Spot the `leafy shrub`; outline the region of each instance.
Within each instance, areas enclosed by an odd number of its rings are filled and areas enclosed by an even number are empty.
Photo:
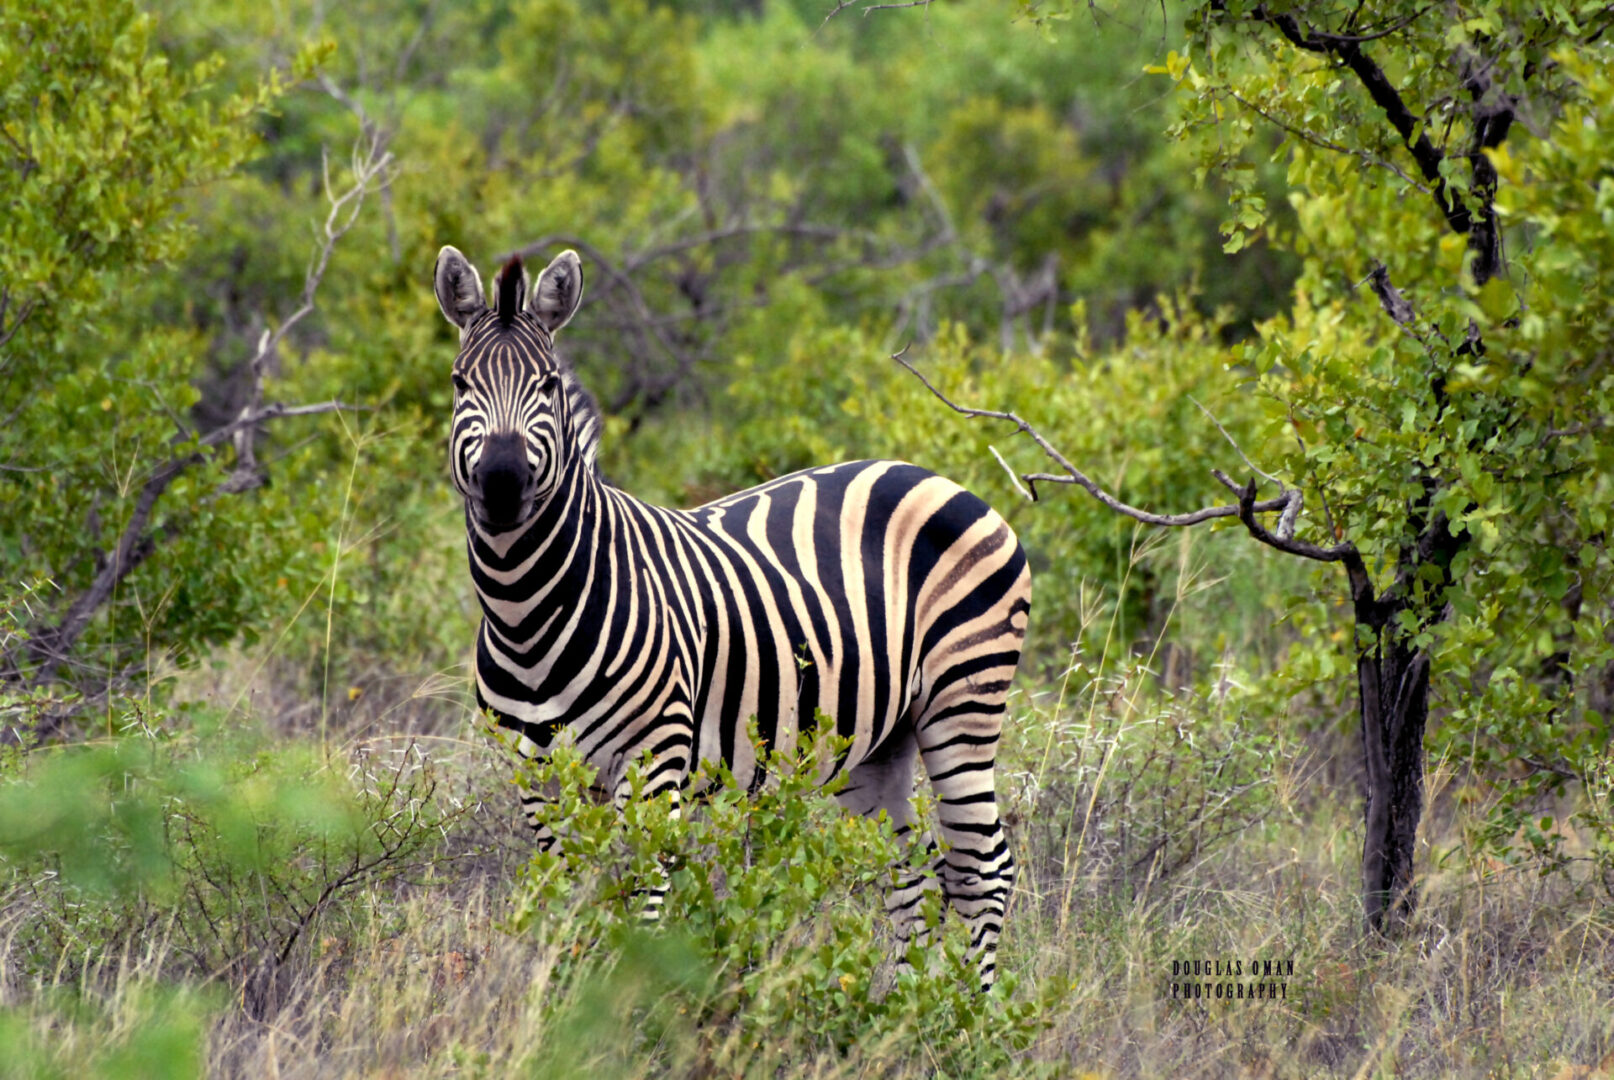
[[[554,1066],[628,1069],[632,1062],[656,1061],[671,1074],[700,1062],[727,1075],[774,1075],[780,1068],[805,1069],[809,1059],[854,1059],[873,1072],[911,1065],[915,1039],[930,1048],[940,1076],[992,1075],[1016,1062],[1044,1026],[1043,1012],[1061,993],[1048,984],[1033,999],[1016,996],[1018,978],[1008,973],[991,995],[981,995],[961,923],[944,923],[934,949],[915,943],[905,956],[912,966],[894,974],[882,899],[896,863],[909,857],[886,823],[845,815],[830,797],[845,777],[820,788],[821,764],[844,752],[847,743],[824,729],[796,755],[767,754],[767,781],[754,794],[726,768],[705,766],[691,789],[707,791],[676,820],[665,800],[631,799],[622,813],[587,797],[593,772],[568,745],[523,773],[522,782],[555,793],[550,812],[567,855],[536,854],[517,896],[513,927],[563,945],[551,992],[567,1037],[551,1041]],[[639,890],[665,873],[670,886],[660,925],[647,931],[636,920]]]
[[[20,926],[4,957],[9,976],[47,984],[137,944],[167,957],[160,974],[181,980],[222,981],[254,1016],[273,1012],[283,967],[321,919],[354,891],[430,861],[439,829],[466,810],[442,806],[431,761],[406,751],[389,762],[357,757],[348,771],[323,756],[312,742],[276,745],[254,730],[205,727],[184,736],[173,736],[132,712],[124,717],[123,735],[98,744],[16,757],[0,782],[0,869],[10,879],[5,904]]]

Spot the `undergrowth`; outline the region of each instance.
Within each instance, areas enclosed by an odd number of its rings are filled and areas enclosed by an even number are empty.
[[[1164,694],[1145,663],[1085,665],[1078,655],[1063,691],[1019,702],[1007,742],[1000,788],[1020,869],[993,995],[977,995],[959,926],[946,918],[906,972],[880,903],[892,864],[909,856],[884,824],[846,817],[815,787],[817,757],[771,760],[769,780],[754,796],[723,771],[676,823],[657,802],[632,803],[626,816],[587,798],[588,769],[565,749],[526,781],[556,788],[570,853],[566,863],[534,852],[514,820],[510,760],[488,739],[443,730],[443,715],[401,700],[350,718],[365,733],[326,758],[313,732],[271,734],[260,721],[220,721],[203,711],[144,718],[110,739],[13,755],[0,788],[0,1076],[40,1076],[603,1076],[1552,1076],[1563,1062],[1596,1063],[1614,1049],[1614,926],[1595,874],[1506,864],[1464,844],[1473,823],[1465,804],[1433,789],[1430,866],[1416,923],[1398,942],[1363,941],[1355,882],[1358,810],[1318,787],[1312,755],[1268,730],[1243,693]],[[1218,999],[1214,986],[1257,981],[1243,972],[1273,962],[1276,1000]],[[661,926],[639,926],[640,889],[664,872],[671,886]],[[1452,786],[1449,766],[1430,784]]]
[[[1614,920],[1609,917],[1609,771],[1532,822],[1553,844],[1489,842],[1486,785],[1450,759],[1433,763],[1427,782],[1423,902],[1406,935],[1392,942],[1362,937],[1357,879],[1360,811],[1348,782],[1326,766],[1351,755],[1336,726],[1300,724],[1273,704],[1272,684],[1224,659],[1187,690],[1158,650],[1118,645],[1116,608],[1078,599],[1084,625],[1064,664],[1015,696],[999,761],[999,795],[1019,870],[992,994],[978,995],[962,927],[935,906],[928,941],[903,951],[882,912],[893,867],[913,857],[884,822],[845,817],[816,780],[839,746],[826,731],[794,757],[772,754],[760,787],[707,767],[676,821],[663,801],[630,800],[625,814],[590,797],[591,771],[563,741],[546,764],[522,767],[469,711],[453,671],[406,679],[374,661],[311,676],[323,706],[281,665],[243,660],[183,677],[183,692],[122,702],[99,738],[6,751],[0,777],[0,1076],[559,1077],[1390,1076],[1554,1077],[1564,1063],[1595,1064],[1614,1052]],[[544,786],[568,856],[537,854],[515,814],[515,784]],[[1184,547],[1160,642],[1178,610],[1203,602],[1204,580]],[[670,886],[660,925],[640,925],[644,888],[660,880]]]

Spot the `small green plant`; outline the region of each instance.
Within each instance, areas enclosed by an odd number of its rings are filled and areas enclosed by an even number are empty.
[[[824,727],[795,754],[759,751],[767,776],[754,792],[722,765],[704,764],[690,786],[699,795],[675,818],[667,799],[643,800],[639,768],[629,774],[635,794],[620,812],[587,796],[594,771],[564,743],[544,762],[526,766],[521,781],[551,793],[551,823],[567,854],[540,853],[531,861],[516,897],[512,928],[549,939],[565,935],[554,982],[574,992],[556,995],[558,1019],[569,1034],[545,1048],[574,1069],[587,1059],[596,1067],[625,1070],[648,1058],[671,1070],[699,1059],[734,1075],[768,1075],[811,1059],[855,1059],[874,1071],[908,1060],[916,1039],[929,1048],[940,1076],[988,1075],[1006,1068],[1032,1044],[1060,990],[1050,982],[1032,996],[1017,995],[1018,977],[1008,974],[991,995],[980,995],[961,924],[942,925],[930,945],[912,944],[898,965],[883,909],[883,891],[914,853],[894,837],[888,823],[846,815],[829,797],[844,779],[820,785],[825,763],[839,760],[848,743]],[[664,876],[670,887],[659,925],[646,929],[636,917],[638,892]],[[933,928],[942,914],[935,903],[927,918]]]
[[[216,995],[141,983],[122,992],[112,1004],[63,993],[33,1004],[34,1008],[0,1008],[0,1079],[69,1080],[90,1077],[118,1080],[189,1080],[203,1075],[206,1022],[217,1007]]]
[[[277,1009],[285,966],[321,920],[362,887],[388,880],[437,857],[436,838],[465,808],[443,807],[432,762],[408,750],[385,761],[362,753],[336,767],[310,744],[275,746],[251,728],[213,727],[178,735],[130,707],[119,736],[93,746],[38,749],[9,763],[0,783],[0,909],[16,920],[5,952],[15,975],[41,984],[86,992],[99,959],[131,950],[160,954],[155,974],[192,983],[222,982],[243,1008],[260,1017]]]

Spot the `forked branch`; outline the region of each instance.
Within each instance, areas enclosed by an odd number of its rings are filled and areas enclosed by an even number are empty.
[[[906,348],[890,357],[917,378],[939,401],[965,417],[1003,421],[1015,425],[1017,432],[1028,436],[1064,473],[1014,473],[994,449],[994,456],[1010,475],[1012,483],[1032,500],[1037,500],[1036,483],[1072,484],[1081,487],[1108,509],[1142,523],[1166,527],[1187,527],[1222,518],[1237,518],[1255,540],[1287,554],[1322,562],[1340,562],[1347,570],[1354,599],[1371,603],[1375,599],[1371,581],[1359,552],[1348,539],[1326,548],[1294,537],[1303,500],[1302,489],[1280,485],[1279,495],[1258,501],[1255,477],[1241,486],[1219,469],[1212,469],[1213,477],[1232,492],[1237,501],[1231,505],[1217,505],[1179,514],[1160,514],[1134,507],[1114,496],[1078,468],[1031,424],[1013,412],[963,406],[951,400],[905,358]],[[1279,513],[1276,530],[1268,528],[1258,515]]]

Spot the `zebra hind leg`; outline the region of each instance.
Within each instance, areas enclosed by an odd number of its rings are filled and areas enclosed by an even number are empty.
[[[969,928],[972,953],[977,962],[983,992],[990,989],[996,981],[996,951],[1015,874],[1015,866],[1000,819],[994,791],[994,762],[1003,706],[1000,699],[995,705],[981,701],[930,711],[919,732],[920,751],[938,803],[938,829],[948,848],[940,864],[941,884],[949,904]]]

